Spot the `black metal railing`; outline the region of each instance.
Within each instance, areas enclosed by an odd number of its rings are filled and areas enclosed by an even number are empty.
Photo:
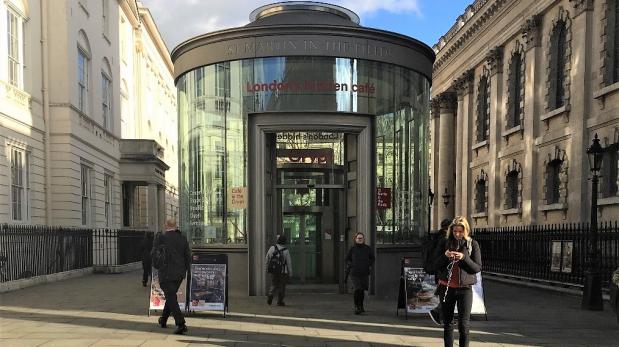
[[[504,275],[508,275],[568,285],[581,286],[584,280],[588,242],[591,236],[589,223],[577,223],[575,224],[547,225],[538,225],[514,227],[475,229],[474,238],[479,242],[482,252],[483,271]],[[600,270],[607,286],[612,272],[619,266],[619,226],[617,221],[598,224],[598,248],[600,263]]]
[[[20,279],[46,275],[96,266],[107,266],[122,265],[140,261],[142,256],[142,243],[145,234],[151,232],[142,230],[123,230],[74,228],[42,226],[1,224],[0,229],[0,282],[6,282]]]

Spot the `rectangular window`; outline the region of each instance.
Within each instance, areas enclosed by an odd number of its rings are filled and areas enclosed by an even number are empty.
[[[111,80],[105,75],[107,74],[102,73],[102,108],[103,122],[103,126],[106,130],[111,131],[113,130],[112,107],[111,100],[112,102],[112,91]]]
[[[23,44],[22,30],[21,18],[16,13],[9,9],[7,12],[7,41],[8,45],[7,49],[8,65],[8,82],[15,87],[22,88],[22,76],[23,54],[20,54],[20,49]]]
[[[619,182],[619,144],[615,144],[608,146],[604,152],[603,160],[600,175],[602,183],[600,186],[600,193],[602,198],[617,196],[619,192],[618,186]]]
[[[106,226],[111,227],[113,223],[112,203],[113,185],[112,175],[105,174],[104,177],[105,202],[105,212],[104,210],[105,216]]]
[[[92,189],[91,184],[92,172],[92,168],[82,163],[81,168],[81,199],[82,221],[82,225],[89,225],[91,221],[92,201]]]
[[[85,113],[87,112],[88,102],[88,77],[89,59],[85,52],[78,48],[77,73],[78,101],[78,106],[79,110]]]
[[[560,183],[561,185],[560,176],[562,162],[559,160],[554,160],[549,164],[547,165],[546,188],[546,204],[554,204],[560,202]]]
[[[228,91],[230,83],[230,66],[228,62],[224,63],[216,64],[216,72],[215,76],[216,80],[216,96],[223,97],[229,95],[229,91]]]
[[[30,181],[29,176],[30,172],[29,161],[30,163],[29,153],[23,150],[15,148],[11,148],[10,152],[11,178],[11,212],[12,220],[17,221],[25,221],[29,220],[29,207]]]

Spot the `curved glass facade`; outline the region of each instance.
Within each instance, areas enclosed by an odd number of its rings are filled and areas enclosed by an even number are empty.
[[[181,76],[177,82],[179,113],[181,226],[193,245],[246,243],[252,226],[247,225],[247,208],[240,208],[231,201],[230,191],[248,186],[247,113],[274,112],[335,112],[369,114],[375,116],[375,171],[377,188],[391,188],[390,209],[376,210],[376,240],[380,243],[402,243],[420,236],[426,231],[427,223],[428,161],[429,81],[419,73],[394,65],[358,59],[301,56],[261,58],[224,62],[195,69]]]

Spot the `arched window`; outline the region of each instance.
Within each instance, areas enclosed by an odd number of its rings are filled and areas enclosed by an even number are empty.
[[[80,30],[78,34],[77,53],[77,106],[80,111],[86,114],[89,114],[90,100],[90,81],[91,51],[88,39],[84,31]]]
[[[486,203],[485,199],[486,195],[486,181],[482,179],[481,179],[477,181],[475,189],[476,199],[476,203],[475,208],[476,212],[484,212]]]
[[[566,67],[567,59],[566,55],[567,43],[567,29],[565,20],[559,19],[556,23],[552,31],[550,41],[549,81],[548,102],[549,110],[553,110],[561,107],[565,105],[566,97],[565,93],[566,73]]]
[[[518,184],[519,186],[519,175],[518,171],[511,171],[507,174],[506,181],[506,208],[511,209],[518,208],[519,189]]]
[[[480,81],[478,86],[477,105],[477,132],[476,139],[478,143],[487,140],[489,129],[488,131],[489,123],[490,112],[489,93],[489,83],[488,74],[481,75]]]
[[[506,128],[510,129],[520,125],[523,112],[522,97],[524,93],[524,77],[523,70],[524,66],[523,61],[523,56],[520,48],[518,48],[512,55],[509,67],[508,86],[508,97],[507,120]]]
[[[563,161],[559,159],[554,159],[547,164],[546,171],[546,204],[550,204],[559,203],[560,199],[560,186],[561,182],[560,177]]]

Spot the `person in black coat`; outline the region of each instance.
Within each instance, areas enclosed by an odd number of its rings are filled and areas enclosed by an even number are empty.
[[[143,239],[141,243],[142,263],[143,270],[142,283],[145,288],[148,282],[149,277],[151,276],[152,266],[151,256],[150,253],[153,247],[153,233],[149,232],[145,232]]]
[[[448,229],[447,236],[438,246],[435,253],[434,269],[436,269],[439,282],[438,292],[442,306],[442,313],[444,332],[444,346],[449,347],[453,346],[453,326],[454,310],[457,304],[458,314],[459,347],[469,347],[469,326],[472,303],[472,287],[477,281],[477,273],[481,271],[482,264],[479,244],[471,238],[471,231],[468,221],[463,216],[457,216],[452,222]]]
[[[375,259],[373,251],[371,247],[365,244],[364,234],[358,231],[355,235],[355,243],[350,249],[346,257],[347,269],[348,270],[352,281],[354,292],[354,296],[355,314],[360,314],[364,312],[364,291],[369,289],[369,276],[371,272],[371,269],[374,264]]]
[[[174,334],[182,334],[186,332],[187,328],[184,317],[179,307],[176,294],[182,282],[190,268],[191,259],[191,255],[187,239],[183,236],[178,228],[175,220],[171,219],[166,222],[166,231],[158,234],[154,241],[153,252],[161,243],[165,244],[169,255],[168,262],[165,267],[158,269],[158,274],[160,287],[164,293],[166,300],[162,314],[158,320],[159,324],[162,328],[166,328],[168,316],[173,315],[177,327]]]

